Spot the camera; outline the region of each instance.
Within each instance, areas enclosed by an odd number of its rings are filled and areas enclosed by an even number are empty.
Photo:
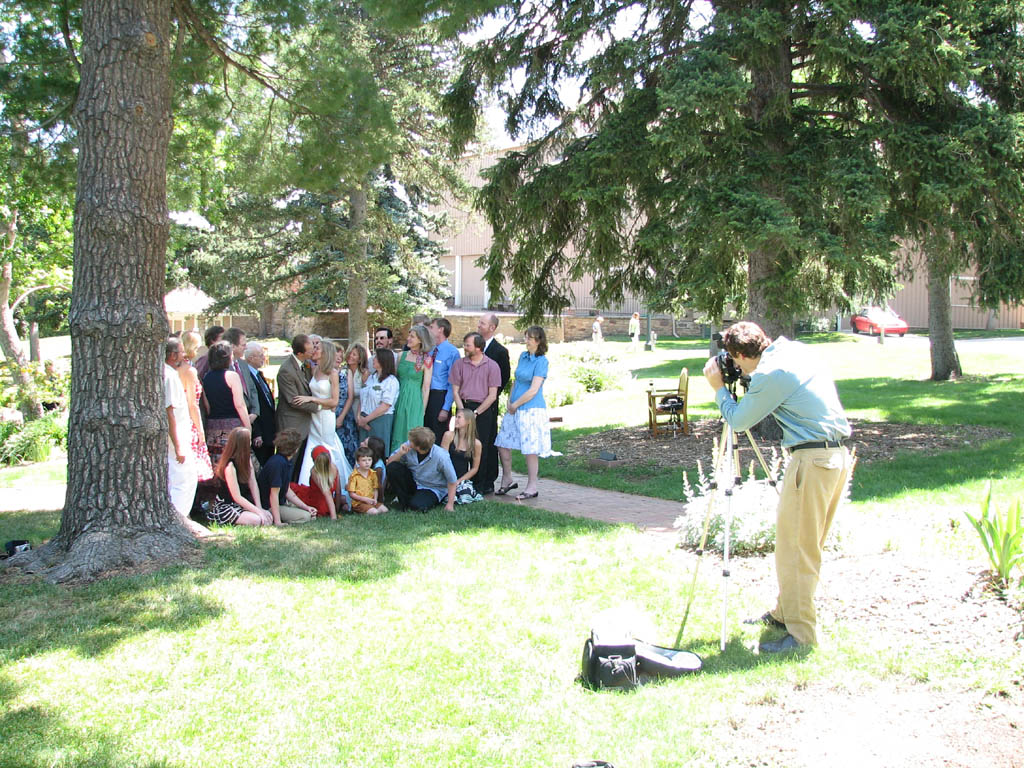
[[[742,371],[736,364],[725,349],[721,348],[722,344],[722,335],[719,333],[715,333],[712,338],[719,346],[720,350],[716,358],[717,363],[723,378],[723,383],[727,386],[739,381],[745,377]]]

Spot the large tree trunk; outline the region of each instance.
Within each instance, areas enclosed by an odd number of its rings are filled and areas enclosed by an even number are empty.
[[[165,188],[166,157],[171,127],[168,44],[170,0],[96,0],[83,4],[82,78],[74,115],[80,136],[74,233],[74,275],[69,322],[72,340],[72,386],[68,454],[69,485],[60,531],[49,545],[11,560],[33,571],[44,567],[49,580],[89,579],[111,569],[179,556],[192,539],[180,517],[170,507],[167,477],[167,428],[162,389],[162,344],[169,330],[162,302],[168,222]]]
[[[959,378],[962,374],[961,366],[955,347],[953,334],[951,304],[948,272],[933,260],[928,259],[929,330],[931,361],[931,379],[938,381]]]
[[[361,270],[354,268],[349,278],[347,296],[348,303],[349,343],[369,344],[367,315],[368,301],[366,281],[361,277]],[[351,219],[351,227],[357,234],[356,240],[357,246],[354,262],[358,263],[366,258],[366,239],[363,233],[367,215],[367,194],[366,185],[362,184],[350,193]]]
[[[766,164],[767,171],[758,183],[764,196],[781,200],[784,196],[780,183],[786,165],[792,128],[790,115],[792,83],[791,41],[784,37],[769,51],[761,52],[751,73],[749,111],[763,142],[760,150],[774,157]],[[770,242],[753,249],[748,252],[747,295],[748,305],[747,318],[761,326],[770,337],[792,333],[793,318],[781,315],[776,307],[772,307],[767,293],[769,284],[776,276],[778,257]],[[778,0],[766,0],[758,7],[772,8],[784,15],[786,6]]]

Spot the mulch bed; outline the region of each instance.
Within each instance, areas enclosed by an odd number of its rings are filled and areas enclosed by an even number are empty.
[[[722,422],[718,419],[704,419],[690,422],[690,434],[668,435],[652,437],[645,426],[622,428],[586,435],[571,441],[567,454],[582,457],[596,457],[600,451],[610,451],[630,465],[652,465],[657,468],[694,468],[699,460],[706,468],[712,462],[713,442],[722,436]],[[973,425],[920,425],[885,422],[875,422],[850,419],[853,433],[850,443],[860,461],[888,461],[899,453],[920,452],[929,454],[980,445],[990,440],[1010,438],[1013,434],[1005,430]],[[756,458],[745,436],[739,434],[740,462],[745,466]],[[772,447],[779,449],[779,443],[758,439],[758,445],[767,456]]]

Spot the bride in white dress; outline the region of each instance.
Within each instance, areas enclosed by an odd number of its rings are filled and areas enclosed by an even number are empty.
[[[312,402],[321,406],[321,410],[311,414],[312,420],[298,479],[300,485],[309,485],[311,469],[313,464],[312,452],[315,447],[322,445],[330,451],[333,463],[338,468],[340,488],[344,489],[352,469],[347,460],[335,428],[335,408],[339,399],[339,383],[338,372],[335,368],[335,347],[331,342],[324,340],[319,348],[313,351],[320,353],[314,360],[317,364],[316,370],[310,384],[311,396],[296,396],[292,401],[296,405]]]

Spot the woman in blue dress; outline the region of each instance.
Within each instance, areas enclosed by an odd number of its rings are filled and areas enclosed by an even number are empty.
[[[338,349],[339,391],[339,402],[336,408],[336,431],[347,458],[352,466],[355,466],[355,452],[359,445],[358,429],[355,418],[360,411],[360,390],[369,376],[367,349],[362,344],[354,343],[345,351]]]
[[[514,376],[514,383],[508,402],[507,410],[495,441],[502,466],[502,482],[495,495],[505,495],[519,485],[513,481],[511,462],[511,449],[519,450],[526,460],[528,475],[526,488],[515,498],[520,501],[538,497],[537,482],[539,471],[539,457],[561,455],[551,450],[550,428],[543,393],[543,384],[548,374],[547,342],[543,327],[532,326],[526,330],[526,350],[520,356]]]

